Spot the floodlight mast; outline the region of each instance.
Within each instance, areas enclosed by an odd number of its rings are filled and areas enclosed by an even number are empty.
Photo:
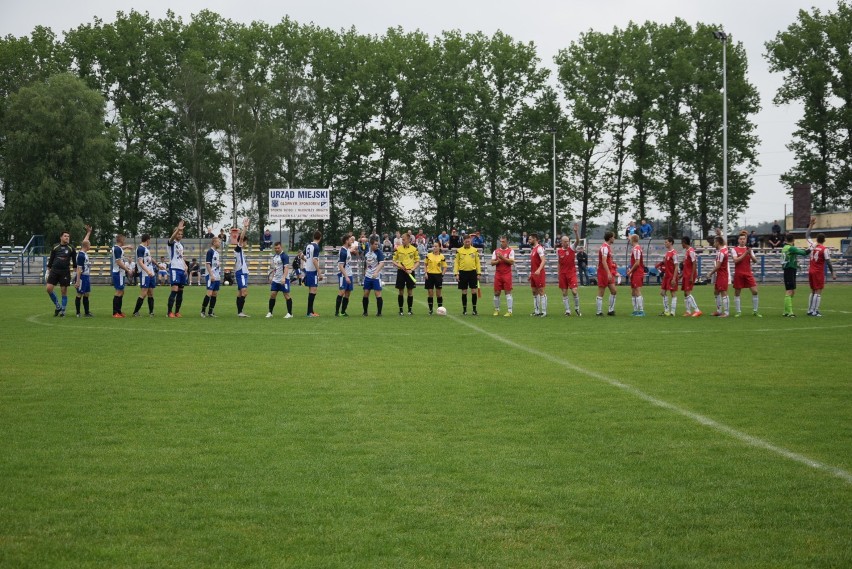
[[[723,228],[723,232],[726,246],[728,239],[728,161],[727,138],[728,125],[727,124],[727,89],[726,56],[726,47],[730,36],[722,30],[717,30],[713,32],[713,37],[722,42],[723,48],[723,218],[722,222]]]

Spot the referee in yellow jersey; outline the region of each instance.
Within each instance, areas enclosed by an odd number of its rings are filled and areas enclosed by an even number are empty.
[[[433,296],[437,296],[438,307],[442,307],[443,303],[442,293],[443,279],[444,274],[447,268],[446,258],[441,252],[441,243],[437,239],[433,245],[433,250],[427,255],[425,260],[426,270],[425,285],[428,295],[429,316],[433,314],[433,308],[434,300]]]
[[[479,250],[471,246],[471,238],[469,234],[464,237],[463,247],[457,249],[454,264],[454,275],[457,277],[458,287],[462,292],[462,301],[463,315],[467,315],[467,297],[468,289],[478,289],[478,280],[481,273],[481,267],[479,254]],[[477,316],[477,295],[474,291],[472,295],[472,314]]]
[[[398,247],[394,252],[392,260],[393,264],[398,268],[395,287],[398,291],[399,316],[403,316],[403,290],[407,288],[407,297],[408,315],[411,316],[413,307],[413,290],[416,286],[414,281],[413,274],[420,263],[420,258],[419,253],[415,247],[411,245],[411,238],[407,232],[402,235],[402,245]]]

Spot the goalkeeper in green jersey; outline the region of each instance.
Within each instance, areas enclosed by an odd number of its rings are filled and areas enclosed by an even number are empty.
[[[795,246],[795,241],[793,235],[789,233],[786,236],[786,242],[782,249],[782,264],[784,279],[785,290],[784,309],[782,316],[787,317],[795,317],[792,300],[796,289],[796,276],[798,268],[798,257],[808,255],[808,251]]]

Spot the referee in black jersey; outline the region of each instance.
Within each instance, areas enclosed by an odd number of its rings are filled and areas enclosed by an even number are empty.
[[[48,272],[46,283],[46,290],[55,308],[54,316],[64,317],[67,304],[67,289],[71,281],[71,271],[76,268],[76,252],[70,244],[70,235],[69,231],[62,231],[59,242],[52,250],[47,264]],[[60,286],[61,296],[61,304],[53,291],[56,285]]]

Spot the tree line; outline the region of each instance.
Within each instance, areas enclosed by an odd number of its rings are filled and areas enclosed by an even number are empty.
[[[125,233],[168,234],[180,218],[188,220],[187,235],[196,236],[225,213],[267,221],[267,189],[281,187],[333,188],[330,219],[322,227],[332,235],[360,228],[384,232],[410,223],[434,231],[458,225],[479,229],[493,238],[501,233],[550,228],[553,138],[555,132],[557,211],[561,229],[577,216],[583,223],[604,213],[617,228],[628,213],[645,218],[652,205],[663,212],[670,226],[696,221],[706,233],[721,217],[722,45],[712,37],[716,26],[683,22],[631,24],[608,32],[587,31],[557,54],[553,71],[541,62],[534,44],[505,35],[448,31],[436,36],[394,28],[379,36],[302,24],[286,18],[275,24],[235,22],[205,10],[184,21],[170,12],[160,20],[132,10],[107,23],[98,19],[58,35],[40,26],[27,36],[0,39],[0,228],[4,237],[82,229],[83,222]],[[753,116],[759,109],[758,94],[747,78],[746,54],[741,44],[730,41],[727,51],[729,134],[729,210],[735,215],[747,206],[756,164]],[[415,197],[419,206],[407,216],[399,204],[404,195]],[[826,205],[844,196],[832,186]],[[836,144],[833,158],[844,150]]]

